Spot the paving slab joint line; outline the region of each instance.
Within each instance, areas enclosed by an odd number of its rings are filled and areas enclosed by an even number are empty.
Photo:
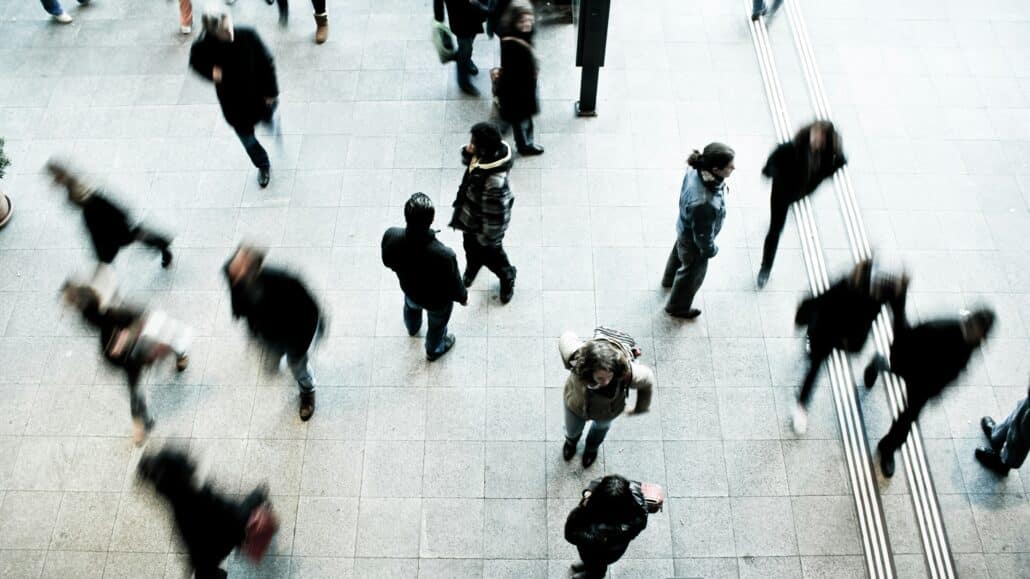
[[[868,572],[872,578],[893,578],[895,572],[879,495],[876,490],[871,459],[866,443],[864,424],[845,356],[836,351],[827,363],[848,469]],[[764,17],[750,23],[750,29],[770,109],[778,135],[781,140],[789,138],[789,122],[772,52],[769,46]],[[792,207],[798,227],[810,288],[814,292],[823,291],[830,285],[821,243],[810,202],[806,198]]]
[[[927,564],[932,577],[955,578],[954,563],[932,477],[926,459],[918,426],[914,424],[908,439],[901,449],[914,507],[917,516]],[[790,22],[792,35],[802,66],[810,99],[818,118],[830,120],[831,116],[830,108],[819,72],[805,21],[800,8],[793,0],[787,0],[784,6]],[[857,261],[872,256],[871,248],[860,213],[849,172],[845,166],[833,177],[838,201],[845,222],[853,259]],[[904,392],[899,379],[884,372],[883,377],[892,416],[896,419],[904,407]],[[874,325],[875,343],[879,354],[888,355],[893,336],[885,309],[879,313]]]

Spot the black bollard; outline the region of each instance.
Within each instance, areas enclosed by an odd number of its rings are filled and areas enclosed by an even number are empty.
[[[576,104],[576,116],[597,116],[596,107],[599,69],[604,63],[611,0],[580,0],[579,20],[576,65],[582,68],[580,99]]]

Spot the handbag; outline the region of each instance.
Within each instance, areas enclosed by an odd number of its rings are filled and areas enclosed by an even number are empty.
[[[245,537],[241,547],[242,552],[254,563],[260,562],[270,545],[272,539],[279,528],[279,521],[270,504],[266,502],[252,511],[245,529]]]
[[[455,40],[451,31],[444,23],[433,20],[431,37],[441,63],[446,63],[454,59],[457,52],[457,48]]]

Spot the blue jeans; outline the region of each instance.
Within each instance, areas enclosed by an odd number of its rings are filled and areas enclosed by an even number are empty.
[[[46,11],[53,16],[57,16],[64,13],[60,0],[41,0],[41,4]],[[78,0],[79,4],[87,4],[90,0]]]
[[[417,304],[405,295],[403,314],[404,322],[410,336],[414,336],[421,327],[423,309],[425,309],[428,320],[428,327],[425,339],[425,348],[428,355],[441,354],[445,348],[445,338],[447,334],[447,325],[453,309],[453,303],[449,303],[446,307],[439,309],[427,309]]]
[[[753,0],[753,15],[767,9],[766,0]],[[780,7],[783,0],[773,0],[771,5],[768,9],[766,16],[771,17]]]
[[[585,447],[586,451],[596,452],[603,442],[610,427],[614,419],[608,420],[594,420],[586,438]],[[578,442],[587,421],[570,410],[567,405],[564,408],[566,439],[572,442]]]

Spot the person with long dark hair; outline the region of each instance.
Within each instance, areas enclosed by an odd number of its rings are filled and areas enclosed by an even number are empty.
[[[770,225],[764,242],[762,262],[757,280],[758,288],[763,288],[767,283],[790,206],[795,202],[813,193],[822,182],[847,163],[842,147],[840,135],[831,121],[820,120],[801,128],[792,140],[781,144],[771,153],[762,171],[763,175],[773,180],[770,201]]]
[[[721,229],[726,212],[724,199],[727,189],[725,181],[735,169],[734,163],[735,151],[725,144],[715,142],[708,144],[701,153],[695,149],[687,161],[689,168],[681,186],[677,227],[678,238],[668,258],[661,286],[672,289],[665,310],[671,316],[692,320],[701,314],[701,310],[693,307],[693,301],[704,280],[709,260],[717,254],[718,250],[715,239]]]
[[[565,539],[577,547],[581,561],[572,565],[573,579],[602,579],[607,571],[607,567],[621,558],[631,542],[646,528],[648,512],[645,499],[639,484],[630,481],[621,476],[613,474],[602,478],[593,490],[585,490],[580,503],[569,515],[565,527]]]

